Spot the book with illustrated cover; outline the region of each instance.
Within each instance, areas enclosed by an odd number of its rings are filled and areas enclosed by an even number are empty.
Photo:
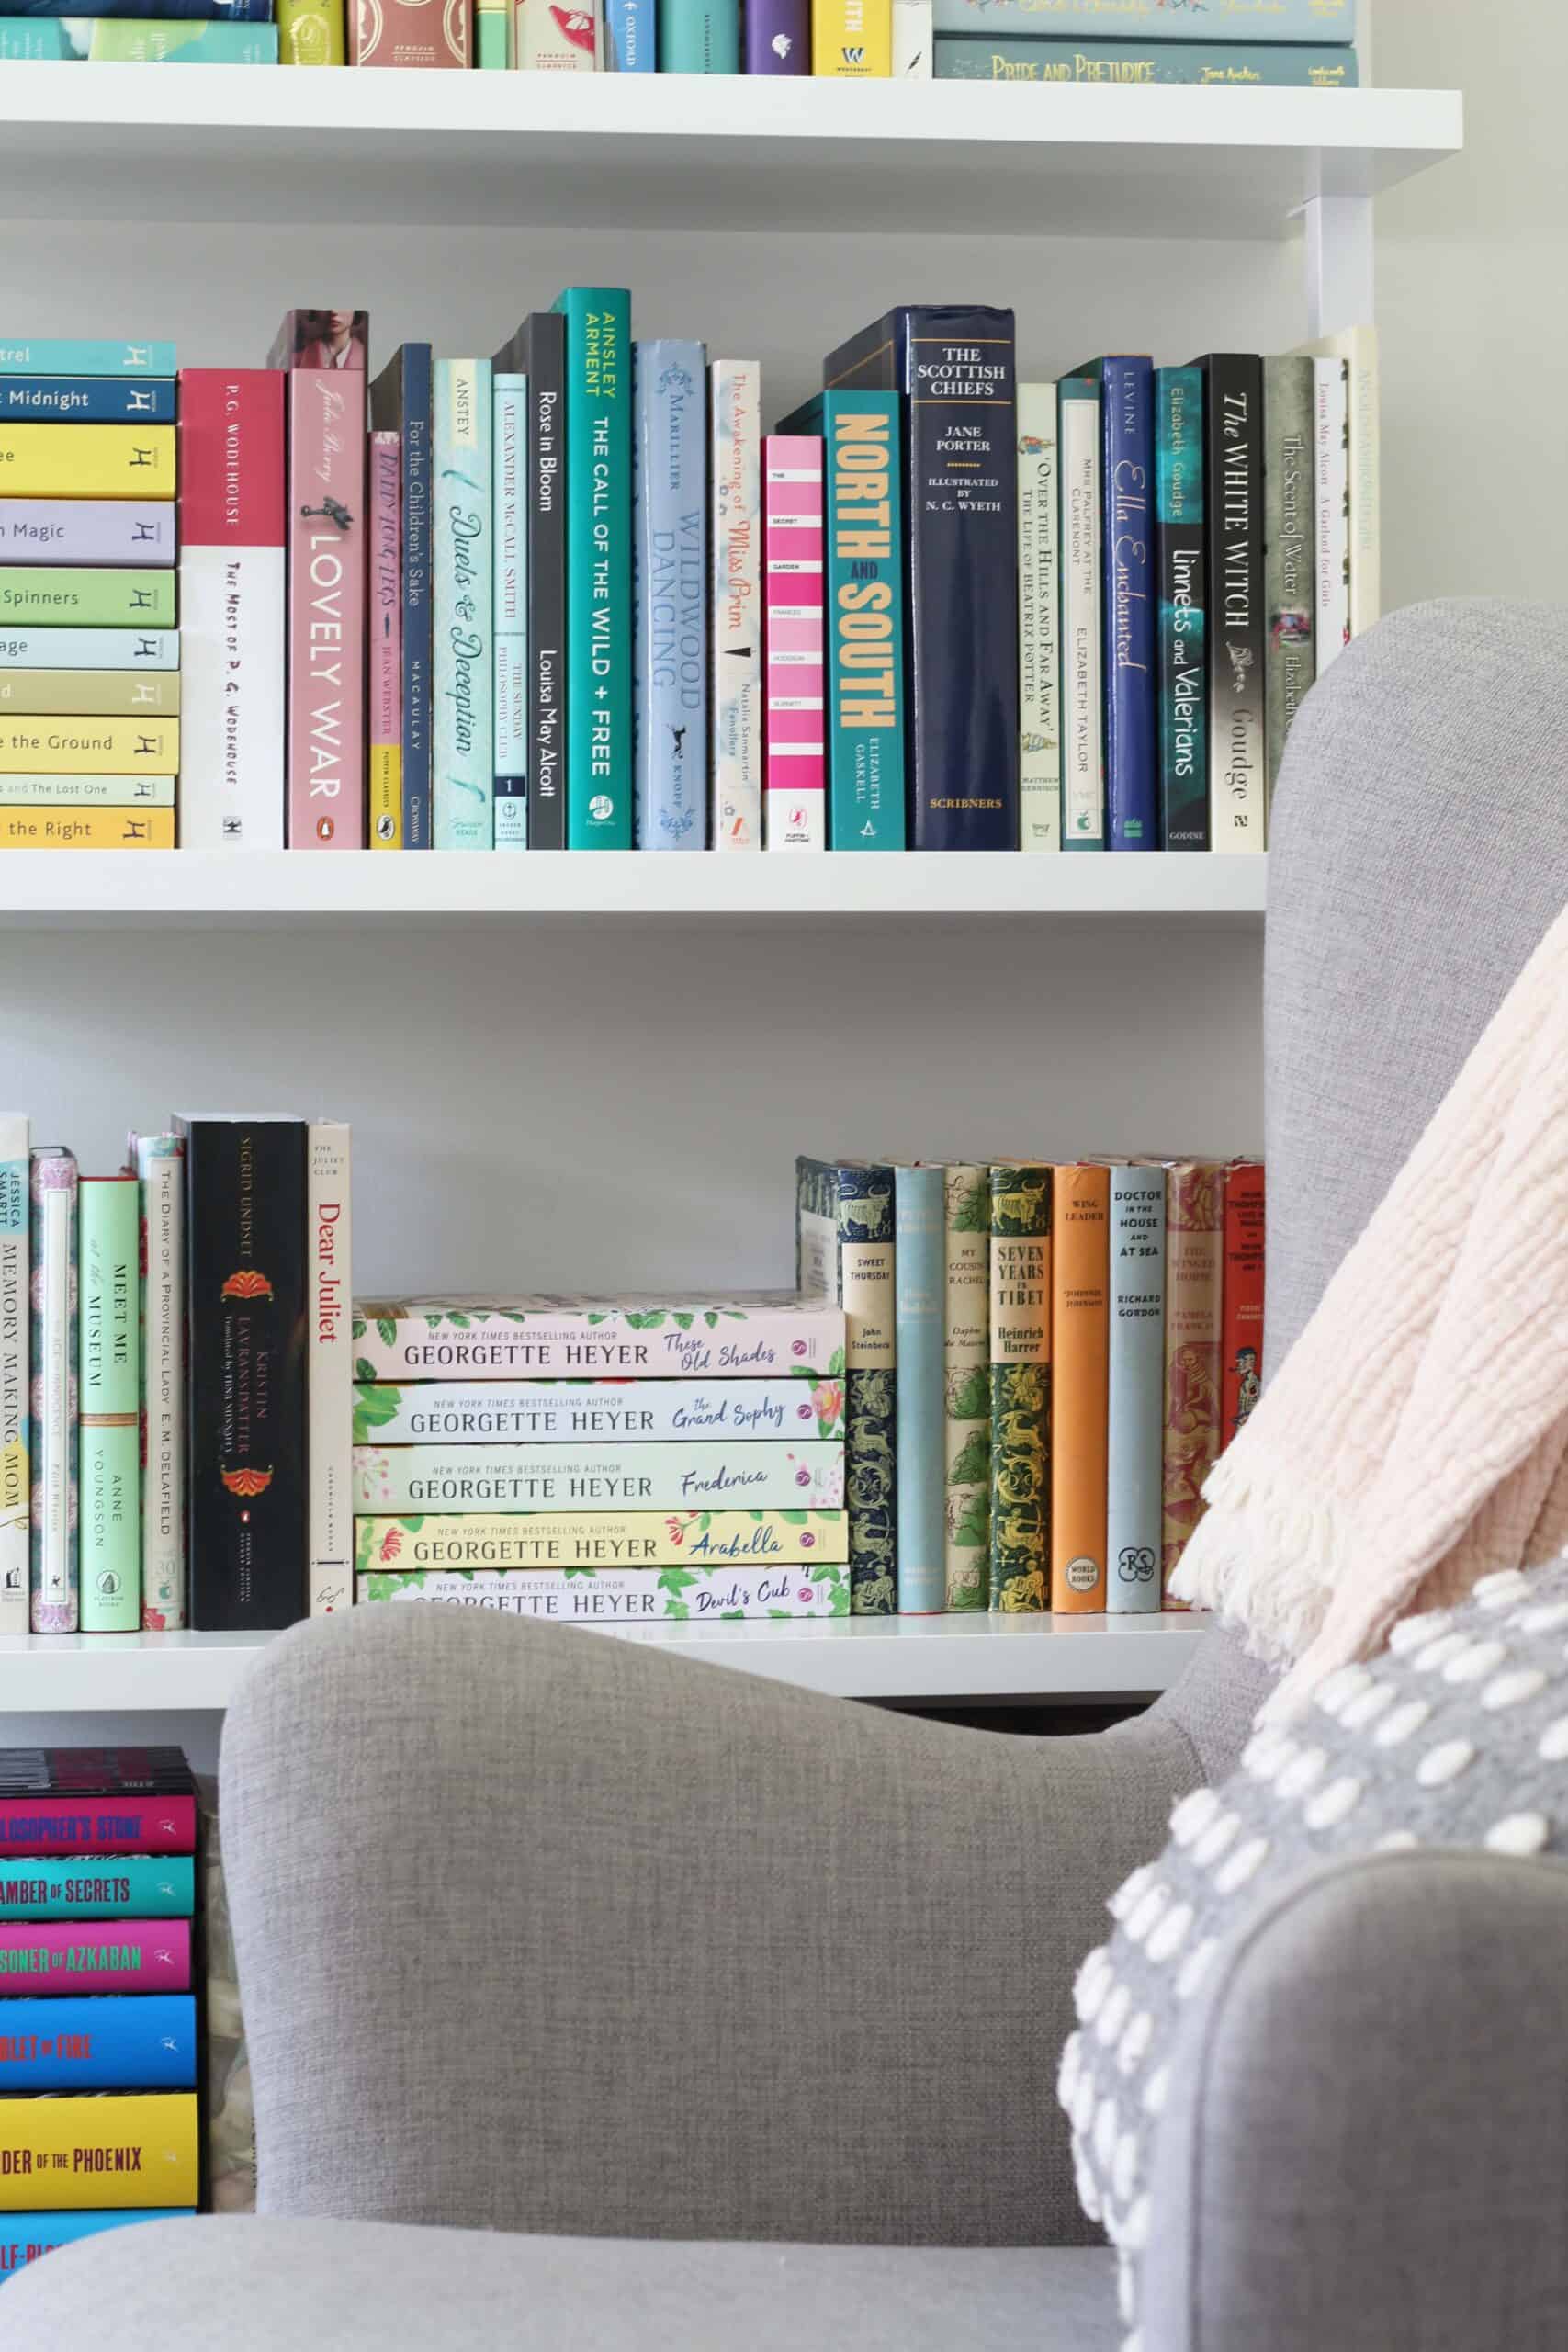
[[[745,10],[745,71],[748,74],[811,75],[811,0],[750,0]]]
[[[112,422],[173,423],[175,413],[174,380],[97,377],[26,377],[0,375],[0,421],[107,423]]]
[[[367,599],[368,671],[368,844],[372,850],[391,851],[402,846],[400,617],[402,594],[400,555],[400,451],[396,433],[374,430],[369,436],[369,537]]]
[[[37,2207],[42,2199],[64,2208],[155,2203],[169,2207],[194,2208],[198,2193],[200,2121],[195,2092],[149,2095],[89,2095],[0,2101],[0,2211],[13,2212]]]
[[[948,1611],[984,1611],[988,1598],[990,1423],[989,1319],[990,1183],[987,1167],[953,1164],[945,1170],[943,1337],[945,1534],[944,1542],[945,1604]]]
[[[0,506],[0,561],[7,564],[172,565],[175,560],[175,511],[172,504],[85,499],[25,500],[7,496]]]
[[[358,1603],[440,1602],[570,1623],[692,1622],[718,1619],[835,1617],[849,1613],[849,1588],[841,1564],[816,1560],[769,1566],[715,1565],[688,1560],[659,1569],[595,1567],[552,1571],[535,1569],[364,1573],[356,1578]]]
[[[1208,647],[1211,847],[1219,853],[1260,852],[1265,848],[1265,783],[1262,477],[1262,365],[1254,355],[1216,354],[1197,362],[1204,376],[1209,574],[1205,592]]]
[[[710,365],[711,755],[712,842],[718,850],[750,851],[761,848],[764,726],[762,652],[760,370],[755,361],[716,359]]]
[[[308,1611],[312,1614],[330,1613],[351,1600],[350,1577],[352,1496],[350,1449],[354,1367],[352,1280],[351,1131],[346,1124],[314,1119],[307,1131],[307,1300],[306,1395],[308,1413]]]
[[[186,1453],[185,1324],[185,1169],[182,1139],[172,1134],[130,1136],[127,1162],[140,1187],[141,1339],[141,1626],[148,1631],[175,1630],[186,1623],[185,1475]]]
[[[21,423],[0,420],[0,497],[41,501],[95,499],[146,502],[174,500],[176,476],[175,431],[172,424]]]
[[[1054,39],[937,34],[934,43],[934,78],[1082,85],[1177,85],[1344,89],[1359,85],[1358,62],[1353,48],[1318,44],[1262,46],[1188,41],[1139,44],[1121,40],[1084,42]]]
[[[1162,1487],[1166,1273],[1165,1170],[1158,1164],[1111,1163],[1110,1170],[1110,1291],[1107,1433],[1107,1610],[1112,1613],[1157,1611],[1161,1604]]]
[[[1266,1244],[1265,1171],[1262,1163],[1244,1160],[1228,1163],[1224,1171],[1222,1256],[1222,1329],[1219,1448],[1222,1452],[1243,1429],[1260,1396],[1263,1369]]]
[[[823,441],[818,435],[776,434],[764,436],[762,449],[765,658],[764,841],[769,850],[822,850],[828,846],[825,776]]]
[[[516,0],[513,56],[518,69],[532,72],[594,72],[602,70],[604,28],[602,0],[590,0],[587,6],[563,5],[563,0]]]
[[[1061,491],[1061,708],[1062,846],[1066,852],[1100,852],[1105,848],[1104,709],[1101,688],[1102,631],[1100,386],[1095,379],[1064,378],[1059,387],[1059,455]]]
[[[845,1343],[845,1312],[819,1287],[807,1295],[772,1291],[734,1295],[694,1292],[672,1301],[653,1295],[530,1295],[356,1301],[353,1332],[356,1379],[363,1382],[448,1378],[506,1380],[616,1375],[710,1380],[722,1377],[763,1379],[801,1373],[829,1374]]]
[[[1314,655],[1318,677],[1351,639],[1348,443],[1348,365],[1339,358],[1314,358]]]
[[[897,1607],[900,1614],[941,1613],[945,1606],[944,1301],[945,1169],[933,1164],[895,1169],[896,1268]]]
[[[28,1627],[30,1490],[29,1458],[30,1340],[29,1324],[29,1126],[21,1114],[0,1114],[0,1633],[27,1634]]]
[[[435,361],[434,383],[433,608],[434,644],[433,838],[436,849],[475,851],[494,846],[492,471],[493,390],[491,361],[467,358]]]
[[[1020,383],[1017,389],[1021,810],[1020,847],[1026,851],[1058,851],[1062,845],[1060,755],[1060,725],[1058,396],[1055,383]]]
[[[466,0],[348,0],[350,62],[355,67],[460,69],[469,66],[471,52],[470,10]]]
[[[1111,1170],[1102,1164],[1058,1165],[1054,1171],[1051,1335],[1051,1611],[1060,1612],[1102,1611],[1107,1606],[1107,1396],[1110,1279],[1109,1239]]]
[[[703,849],[707,840],[708,699],[706,616],[707,476],[705,351],[699,342],[662,338],[634,345],[634,529],[636,839],[640,849]]]
[[[1266,773],[1267,808],[1271,811],[1273,792],[1287,738],[1300,705],[1316,675],[1315,625],[1314,362],[1309,357],[1267,358],[1263,368],[1263,460]]]
[[[77,1412],[77,1253],[78,1170],[74,1155],[60,1146],[39,1146],[29,1155],[30,1319],[28,1351],[31,1383],[29,1468],[32,1484],[30,1523],[30,1630],[35,1633],[75,1633],[79,1626]]]
[[[1220,1408],[1222,1168],[1213,1162],[1174,1162],[1167,1168],[1167,1282],[1165,1342],[1163,1510],[1163,1576],[1167,1589],[1203,1510],[1201,1489],[1218,1453]]]
[[[633,840],[634,763],[632,742],[631,526],[632,484],[630,295],[625,288],[579,287],[565,289],[556,302],[566,327],[566,564],[567,847],[629,850]]]
[[[433,491],[433,360],[429,344],[406,342],[369,386],[369,418],[374,428],[399,435],[400,474],[400,511],[401,602],[400,620],[400,847],[407,851],[431,848],[431,774],[433,703],[432,514]]]
[[[565,1380],[423,1380],[394,1384],[355,1380],[353,1425],[355,1444],[388,1446],[495,1443],[717,1442],[843,1441],[844,1392],[841,1368],[819,1377],[799,1373],[782,1379],[624,1377]]]
[[[79,1251],[79,1433],[81,1625],[87,1634],[135,1632],[141,1625],[141,1440],[140,1191],[136,1176],[81,1177],[78,1187]]]
[[[1122,356],[1103,358],[1076,371],[1077,378],[1096,380],[1100,390],[1101,468],[1102,666],[1105,735],[1104,764],[1108,847],[1114,852],[1152,851],[1160,847],[1156,776],[1153,540],[1155,458],[1152,363],[1145,356]]]
[[[800,1159],[796,1160],[797,1283],[803,1294],[841,1306],[845,1327],[842,1350],[826,1369],[842,1374],[845,1388],[846,1483],[852,1612],[859,1614],[891,1615],[897,1609],[897,1340],[895,1174],[891,1165]]]
[[[362,1574],[380,1569],[647,1568],[690,1565],[700,1570],[722,1566],[844,1565],[849,1555],[849,1528],[843,1510],[723,1510],[468,1513],[358,1517],[355,1521],[356,1569]]]
[[[1204,503],[1202,373],[1195,368],[1180,367],[1156,370],[1156,581],[1158,592],[1156,671],[1162,838],[1168,851],[1198,851],[1209,848],[1210,822],[1205,621],[1208,558]]]
[[[547,1444],[494,1443],[355,1445],[353,1459],[353,1509],[363,1514],[404,1514],[423,1511],[610,1510],[678,1510],[694,1508],[843,1509],[844,1461],[842,1442],[809,1440],[796,1442]]]
[[[522,850],[527,847],[527,756],[532,714],[526,630],[527,602],[526,538],[528,481],[527,435],[528,389],[525,376],[513,370],[492,372],[493,624],[492,657],[494,797],[494,845],[501,850]]]
[[[935,26],[941,33],[1006,32],[1032,37],[1053,36],[1145,43],[1182,41],[1196,32],[1244,43],[1302,42],[1351,43],[1355,38],[1357,0],[935,0]]]
[[[997,1613],[1043,1612],[1050,1606],[1053,1170],[1043,1163],[1006,1163],[990,1167],[990,1504],[988,1608]]]

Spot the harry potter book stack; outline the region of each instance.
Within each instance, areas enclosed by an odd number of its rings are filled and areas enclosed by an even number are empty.
[[[728,1299],[699,1295],[678,1301],[541,1296],[360,1302],[355,1310],[355,1477],[356,1596],[361,1602],[440,1600],[580,1623],[838,1615],[849,1611],[844,1493],[844,1315],[831,1303],[766,1293]]]

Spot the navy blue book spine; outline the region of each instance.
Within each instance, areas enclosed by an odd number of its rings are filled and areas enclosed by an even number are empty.
[[[1019,847],[1020,790],[1014,315],[1007,310],[965,305],[906,307],[891,312],[829,356],[825,388],[897,390],[902,394],[908,618],[906,655],[909,713],[908,786],[910,842],[918,850],[1006,850]]]
[[[1157,786],[1155,620],[1153,598],[1154,436],[1152,362],[1145,356],[1115,356],[1101,362],[1103,477],[1103,626],[1107,801],[1111,851],[1149,851],[1161,846]]]
[[[175,416],[175,387],[173,379],[0,376],[0,423],[173,423]]]

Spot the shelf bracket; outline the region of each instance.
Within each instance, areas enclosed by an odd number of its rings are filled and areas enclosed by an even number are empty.
[[[1309,340],[1374,322],[1373,199],[1359,197],[1315,197],[1303,205]]]

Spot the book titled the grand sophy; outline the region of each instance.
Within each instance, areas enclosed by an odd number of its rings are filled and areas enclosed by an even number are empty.
[[[797,1373],[837,1374],[841,1368],[844,1331],[843,1309],[821,1298],[766,1292],[729,1297],[700,1293],[671,1301],[636,1295],[615,1298],[536,1295],[504,1297],[439,1297],[355,1302],[354,1329],[355,1378],[362,1382],[454,1379],[518,1380],[540,1377],[773,1378]]]

